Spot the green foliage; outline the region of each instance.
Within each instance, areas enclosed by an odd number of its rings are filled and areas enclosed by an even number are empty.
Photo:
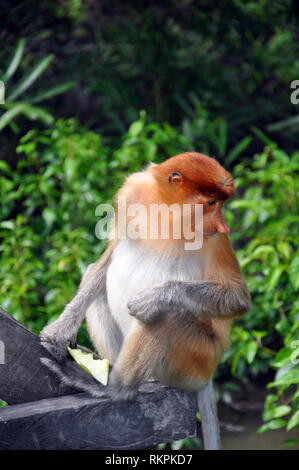
[[[252,136],[246,136],[244,137],[232,147],[230,145],[229,133],[227,121],[222,117],[213,118],[211,114],[202,108],[201,104],[197,100],[192,119],[188,118],[184,118],[182,124],[182,133],[185,137],[187,142],[192,143],[196,148],[200,148],[202,153],[209,155],[213,155],[222,162],[230,166],[236,159],[246,151],[252,141]]]
[[[20,155],[16,167],[13,171],[5,162],[1,162],[1,214],[3,220],[0,225],[2,263],[0,296],[2,305],[37,333],[47,321],[52,319],[60,313],[62,307],[74,293],[80,276],[87,263],[95,258],[103,247],[100,242],[96,244],[93,230],[95,206],[101,201],[101,188],[106,185],[108,163],[106,150],[102,145],[100,137],[79,127],[74,121],[58,121],[53,129],[40,132],[32,130],[23,137],[17,151]]]
[[[49,54],[35,64],[32,68],[27,71],[26,75],[21,78],[18,83],[12,85],[12,78],[18,71],[23,56],[26,43],[25,39],[21,39],[18,43],[8,64],[5,72],[0,77],[4,84],[5,88],[5,104],[1,105],[1,109],[7,110],[0,114],[0,133],[6,126],[10,125],[12,129],[16,131],[19,129],[17,125],[14,121],[17,116],[22,115],[30,120],[39,120],[48,125],[53,123],[54,119],[52,115],[40,106],[34,105],[62,93],[73,86],[73,82],[63,83],[57,86],[43,90],[34,96],[28,96],[27,92],[43,74],[47,70],[54,58],[54,54]],[[25,96],[21,102],[16,100],[25,93]]]
[[[264,130],[268,127],[283,143],[283,148],[294,149],[297,142],[296,121],[285,121],[290,118],[297,118],[297,107],[290,103],[290,82],[298,78],[299,66],[297,47],[298,16],[291,0],[243,2],[239,0],[224,0],[220,2],[167,0],[163,2],[140,2],[123,0],[119,6],[106,2],[105,7],[99,2],[86,2],[78,0],[65,0],[61,2],[43,1],[33,7],[28,0],[20,0],[16,6],[7,0],[3,0],[2,5],[6,20],[3,27],[0,63],[6,61],[14,48],[18,30],[26,38],[29,57],[23,65],[25,76],[32,68],[32,56],[46,58],[54,53],[57,58],[51,65],[51,72],[40,77],[43,86],[48,87],[49,80],[58,84],[74,80],[76,85],[70,92],[49,103],[49,112],[56,116],[75,116],[89,127],[104,133],[123,134],[131,122],[137,118],[140,109],[146,109],[151,120],[168,122],[179,127],[183,120],[196,118],[198,103],[215,117],[223,116],[229,127],[230,148],[247,136],[249,126],[254,125]]]
[[[198,449],[198,450],[202,449],[202,444],[200,439],[196,438],[197,439],[191,438],[185,438],[187,439],[183,439],[169,443],[166,443],[160,444],[156,447],[160,450],[164,450],[166,449],[179,450],[183,449],[185,450],[190,449],[195,450],[193,449]]]

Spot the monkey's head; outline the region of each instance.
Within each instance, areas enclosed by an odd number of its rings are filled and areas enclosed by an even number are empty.
[[[215,159],[199,153],[193,152],[187,152],[173,157],[158,165],[154,165],[151,170],[154,175],[157,182],[162,199],[169,204],[203,204],[203,230],[206,235],[218,232],[223,233],[229,233],[229,228],[222,216],[222,208],[224,203],[234,192],[233,176],[223,168]]]

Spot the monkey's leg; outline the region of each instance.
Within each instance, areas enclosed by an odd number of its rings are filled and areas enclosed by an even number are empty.
[[[205,450],[221,450],[220,436],[219,425],[217,414],[216,406],[213,394],[213,382],[211,378],[209,380],[202,390],[198,391],[198,404],[201,417],[202,430],[203,436],[204,446]]]
[[[136,323],[125,340],[109,379],[109,385],[119,388],[119,396],[123,399],[133,398],[137,393],[139,384],[146,379],[153,378],[169,386],[196,390],[209,379],[215,368],[216,357],[214,339],[207,336],[202,325],[199,325],[195,318],[185,315],[176,313],[167,315],[162,319],[157,319],[153,324],[146,324]]]
[[[165,350],[168,346],[167,339],[165,339],[165,330],[161,329],[160,333],[157,323],[155,326],[149,325],[145,327],[138,323],[132,330],[123,343],[115,364],[112,368],[109,377],[108,387],[103,387],[73,361],[68,359],[64,362],[60,362],[43,358],[42,362],[60,378],[63,383],[80,391],[86,392],[95,397],[108,397],[118,400],[131,400],[136,398],[140,382],[155,375],[155,370],[159,367],[163,367],[163,359],[165,356]],[[109,334],[113,333],[110,329]]]
[[[111,365],[115,363],[120,351],[123,341],[123,336],[120,329],[112,316],[106,299],[100,298],[102,299],[96,299],[92,305],[88,309],[86,315],[86,320],[88,332],[91,340],[100,357],[104,358],[108,358]]]
[[[158,364],[163,363],[163,354],[164,348],[163,343],[156,328],[149,325],[145,326],[137,324],[125,340],[121,349],[120,353],[109,377],[109,384],[117,389],[115,399],[128,400],[133,399],[137,396],[139,384],[146,379],[153,377]]]

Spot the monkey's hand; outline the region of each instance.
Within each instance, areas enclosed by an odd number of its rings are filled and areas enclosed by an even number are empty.
[[[73,331],[70,329],[65,328],[65,324],[58,319],[54,322],[43,329],[40,335],[40,340],[42,345],[46,350],[60,362],[64,361],[68,354],[67,345],[74,349],[76,346],[77,331]]]
[[[165,312],[165,302],[163,302],[163,287],[154,287],[156,288],[148,289],[144,290],[137,294],[128,304],[129,314],[144,323],[150,323],[157,319],[161,314]]]

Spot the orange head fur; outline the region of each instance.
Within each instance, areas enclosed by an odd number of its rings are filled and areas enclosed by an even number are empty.
[[[230,197],[234,191],[233,177],[215,159],[199,153],[193,152],[187,152],[173,157],[151,168],[159,187],[161,199],[168,204],[176,203],[183,204],[203,204],[204,222],[204,232],[207,234],[218,232],[223,233],[228,233],[229,229],[222,216],[221,211],[224,201]]]
[[[170,184],[175,182],[175,190],[173,198],[178,200],[178,193],[183,201],[187,197],[196,192],[204,196],[211,197],[215,196],[220,199],[225,200],[233,194],[234,188],[232,175],[223,168],[215,159],[199,153],[193,152],[188,152],[172,157],[158,165],[153,166],[152,170],[156,178],[159,182],[162,190],[171,198]]]
[[[215,159],[196,152],[187,152],[173,157],[160,164],[150,166],[144,171],[130,175],[123,186],[116,195],[116,203],[119,211],[119,196],[125,198],[128,204],[140,203],[148,208],[152,204],[165,204],[169,205],[176,204],[182,205],[187,204],[191,205],[192,215],[192,228],[194,232],[194,204],[203,204],[203,229],[205,236],[218,232],[228,234],[229,229],[223,218],[221,211],[224,201],[234,193],[233,177]],[[129,223],[130,217],[126,217]],[[165,240],[163,245],[169,241]]]

